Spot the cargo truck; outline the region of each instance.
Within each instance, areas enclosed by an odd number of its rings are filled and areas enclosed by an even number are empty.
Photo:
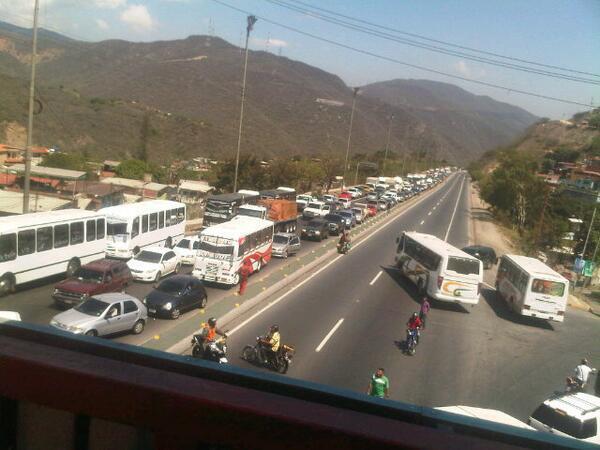
[[[262,199],[257,201],[257,205],[247,204],[241,205],[238,209],[238,215],[242,215],[264,219],[274,222],[274,232],[296,233],[297,229],[297,220],[298,216],[296,202],[291,200],[279,199]]]
[[[259,197],[259,194],[245,193],[238,192],[238,193],[210,195],[207,199],[204,215],[202,228],[204,228],[222,223],[230,220],[238,214],[238,208],[243,204],[255,204]],[[253,191],[245,191],[249,192]]]

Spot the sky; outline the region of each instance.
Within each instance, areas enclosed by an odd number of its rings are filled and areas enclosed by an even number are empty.
[[[147,41],[181,39],[190,35],[209,34],[221,37],[235,45],[243,45],[247,12],[260,17],[251,34],[250,49],[264,50],[313,65],[340,76],[349,87],[398,78],[427,79],[451,83],[474,93],[519,106],[541,117],[565,119],[590,107],[553,101],[517,93],[523,91],[564,99],[588,105],[600,106],[600,0],[553,0],[535,1],[513,0],[492,1],[472,0],[302,0],[304,5],[292,0],[278,0],[306,10],[292,10],[270,0],[219,0],[246,12],[235,11],[212,0],[40,0],[40,26],[80,40],[93,41],[118,38],[134,41]],[[524,72],[471,60],[462,55],[447,55],[400,43],[397,39],[407,39],[453,51],[460,51],[477,58],[486,57],[505,63],[525,65],[529,69],[542,70],[597,81],[592,84]],[[393,41],[323,21],[318,14],[307,14],[306,9],[315,6],[375,24],[377,31],[392,34]],[[32,27],[33,0],[0,0],[0,20],[27,27]],[[589,73],[583,74],[523,63],[447,46],[447,43],[543,64]],[[402,63],[415,65],[482,83],[501,86],[496,88],[425,71]],[[278,23],[330,41],[324,42],[273,23]],[[429,41],[397,32],[409,33],[442,42]]]

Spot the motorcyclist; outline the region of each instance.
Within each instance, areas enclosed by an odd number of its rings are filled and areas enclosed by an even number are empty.
[[[265,338],[261,340],[260,352],[261,354],[260,356],[262,361],[273,361],[280,347],[281,342],[281,338],[279,330],[279,326],[274,324],[270,328],[270,329]]]
[[[422,326],[423,324],[417,312],[414,312],[409,319],[407,323],[407,334],[411,332],[415,331],[415,335],[416,343],[418,343],[419,335],[419,330]]]
[[[210,348],[210,344],[214,342],[217,334],[221,336],[226,337],[226,333],[222,332],[217,326],[217,318],[211,317],[203,326],[200,334],[202,342],[204,354],[207,355]]]
[[[345,229],[344,229],[341,234],[340,239],[338,245],[339,250],[343,250],[345,246],[349,247],[351,240],[350,234],[349,230]]]

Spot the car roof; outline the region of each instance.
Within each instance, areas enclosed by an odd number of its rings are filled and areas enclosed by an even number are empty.
[[[141,251],[147,251],[154,252],[158,253],[163,254],[167,253],[168,251],[172,251],[172,249],[167,247],[152,246],[150,247],[146,247],[141,249]]]
[[[120,292],[113,292],[111,293],[106,293],[93,295],[92,298],[103,301],[107,303],[112,303],[118,301],[135,300],[140,301],[138,299],[128,294]]]
[[[565,412],[568,416],[582,417],[592,413],[600,414],[600,398],[586,393],[579,392],[577,393],[571,393],[561,394],[548,399],[543,403],[554,409],[558,409]]]
[[[113,267],[120,265],[124,265],[125,263],[124,261],[109,259],[104,258],[104,259],[95,260],[82,266],[84,268],[99,271],[105,271]]]

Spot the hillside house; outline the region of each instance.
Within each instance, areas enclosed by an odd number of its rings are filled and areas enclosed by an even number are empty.
[[[80,208],[85,202],[81,199],[89,199],[84,209],[91,210],[97,210],[106,207],[119,205],[125,203],[124,188],[110,184],[103,183],[95,181],[89,181],[82,180],[67,183],[65,187],[65,191],[74,193],[78,200]]]
[[[159,199],[166,198],[169,186],[164,184],[148,181],[150,182],[117,177],[110,177],[99,181],[104,184],[111,185],[122,188],[125,194],[140,196],[144,199]]]
[[[180,180],[177,191],[176,200],[186,204],[187,209],[188,219],[193,219],[201,217],[208,193],[215,189],[205,181],[184,180]]]

